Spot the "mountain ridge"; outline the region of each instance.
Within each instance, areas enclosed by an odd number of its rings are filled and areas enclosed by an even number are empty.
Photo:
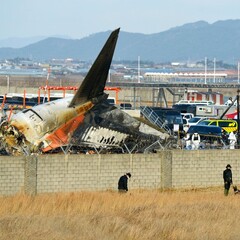
[[[210,24],[205,21],[200,21],[192,23],[188,23],[181,26],[178,26],[162,32],[150,34],[136,33],[131,33],[123,31],[120,32],[118,44],[115,51],[114,60],[125,60],[136,61],[139,55],[142,61],[151,61],[158,63],[176,61],[195,61],[202,60],[206,57],[210,59],[213,58],[227,62],[232,62],[240,59],[240,20],[230,20],[218,21]],[[0,48],[0,59],[6,59],[19,57],[26,58],[30,58],[36,60],[46,60],[54,58],[72,58],[87,61],[92,61],[95,57],[101,46],[111,31],[106,31],[89,35],[81,39],[67,39],[52,37],[44,39],[21,48]]]

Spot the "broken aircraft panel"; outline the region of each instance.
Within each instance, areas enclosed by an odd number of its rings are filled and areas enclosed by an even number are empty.
[[[125,149],[128,152],[133,150],[133,148],[135,152],[143,152],[150,145],[157,141],[161,141],[163,145],[165,141],[169,136],[169,135],[156,130],[137,120],[126,113],[115,107],[103,102],[99,105],[94,106],[85,116],[83,124],[78,128],[77,128],[72,137],[70,144],[73,146],[79,146],[83,144],[94,147],[96,149],[103,147],[108,148],[108,147]]]
[[[113,130],[101,127],[96,128],[96,127],[91,126],[85,133],[83,137],[81,138],[81,142],[91,143],[94,147],[95,145],[112,146],[118,146],[122,143],[124,142],[128,135],[123,133],[118,132]]]

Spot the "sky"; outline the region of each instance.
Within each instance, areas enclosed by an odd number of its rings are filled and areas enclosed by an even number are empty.
[[[103,31],[113,30],[120,27],[122,31],[147,34],[156,33],[164,31],[177,26],[202,20],[213,23],[219,20],[236,19],[240,19],[240,0],[145,0],[1,0],[0,11],[0,20],[1,26],[0,39],[16,37],[22,38],[40,36],[67,36],[74,39],[79,39]]]

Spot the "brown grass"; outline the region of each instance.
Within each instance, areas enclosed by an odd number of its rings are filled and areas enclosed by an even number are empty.
[[[29,239],[34,240],[46,239],[67,240],[92,239],[111,240],[160,239],[195,240],[216,239],[221,240],[236,239],[240,239],[240,229],[239,225],[240,221],[240,195],[235,195],[232,193],[227,197],[223,196],[223,188],[216,188],[216,189],[160,191],[161,190],[147,190],[131,191],[125,194],[120,194],[116,192],[93,192],[51,194],[45,194],[34,197],[24,195],[20,195],[11,197],[0,197],[0,239],[9,240],[25,240]]]

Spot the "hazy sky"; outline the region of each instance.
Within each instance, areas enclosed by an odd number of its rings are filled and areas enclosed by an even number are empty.
[[[143,33],[147,34],[152,33],[157,33],[173,27],[182,25],[186,23],[195,22],[200,20],[204,20],[210,23],[220,20],[233,19],[240,19],[240,0],[139,0],[1,0],[0,11],[0,20],[1,26],[0,39],[12,37],[25,37],[42,36],[65,35],[74,38],[81,38],[89,35],[93,33],[110,30],[120,27],[122,31]]]

